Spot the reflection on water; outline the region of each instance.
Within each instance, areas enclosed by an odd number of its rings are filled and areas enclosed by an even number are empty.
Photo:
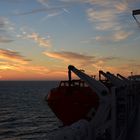
[[[44,98],[50,89],[58,84],[58,82],[0,82],[0,139],[5,140],[26,140],[30,139],[37,140],[47,140],[48,133],[58,128],[59,122],[48,106]]]

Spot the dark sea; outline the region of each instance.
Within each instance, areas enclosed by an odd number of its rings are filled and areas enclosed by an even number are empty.
[[[44,98],[48,93],[50,89],[57,86],[59,82],[55,81],[5,81],[0,81],[0,140],[48,140],[48,135],[59,127],[59,121],[48,106],[47,103]]]

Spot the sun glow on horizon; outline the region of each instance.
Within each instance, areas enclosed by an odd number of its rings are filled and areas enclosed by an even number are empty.
[[[67,79],[67,68],[70,64],[75,66],[76,68],[85,70],[88,75],[98,75],[98,70],[109,71],[114,74],[119,73],[127,77],[132,72],[137,75],[140,74],[140,56],[139,54],[140,50],[139,43],[140,31],[132,16],[132,10],[139,8],[140,2],[137,0],[132,1],[120,0],[116,1],[112,0],[101,1],[97,0],[72,0],[60,0],[56,1],[46,0],[35,0],[27,1],[17,0],[13,3],[8,0],[0,1],[0,7],[1,11],[0,18],[0,80],[56,80]]]

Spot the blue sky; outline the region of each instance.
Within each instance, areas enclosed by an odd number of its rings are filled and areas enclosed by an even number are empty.
[[[128,76],[132,70],[134,74],[140,74],[140,55],[139,57],[140,49],[139,43],[140,35],[140,29],[136,22],[132,16],[132,10],[140,9],[140,0],[103,0],[105,1],[97,0],[1,0],[0,3],[0,76],[1,80],[36,80],[65,79],[67,75],[67,66],[70,64],[74,65],[78,68],[83,69],[89,74],[97,74],[100,69],[114,73],[120,73],[126,76]],[[139,14],[136,18],[140,19]]]

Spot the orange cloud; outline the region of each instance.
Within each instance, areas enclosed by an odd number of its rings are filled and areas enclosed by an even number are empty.
[[[5,80],[21,80],[19,79],[24,80],[31,80],[36,79],[41,80],[42,78],[42,80],[46,78],[50,71],[47,67],[43,66],[35,66],[31,64],[24,64],[24,65],[19,63],[11,62],[0,62],[0,75],[3,77],[0,79]]]
[[[42,78],[42,75],[47,75],[50,70],[47,67],[43,66],[38,66],[38,65],[36,66],[31,64],[30,62],[31,61],[27,59],[23,56],[19,54],[21,53],[12,50],[0,49],[0,72],[6,73],[6,74],[11,73],[11,77],[12,77],[12,73],[17,73],[17,74],[19,77],[21,73],[21,78],[23,73],[24,74],[28,73],[27,75],[29,75],[29,73],[33,76],[33,74],[35,78],[37,74],[37,77],[39,77],[39,74]],[[4,76],[1,77],[6,77],[5,74],[3,74]],[[14,79],[14,76],[13,77]]]
[[[31,72],[41,74],[46,74],[50,71],[47,67],[43,66],[35,66],[30,64],[22,65],[24,64],[19,64],[11,62],[0,62],[0,70],[4,70],[2,71],[7,70],[9,70],[21,72]]]
[[[61,60],[67,62],[79,65],[80,64],[81,65],[93,63],[95,61],[92,59],[96,58],[94,56],[90,56],[77,53],[73,52],[61,51],[63,52],[44,52],[44,53],[46,56]]]
[[[0,49],[0,59],[1,59],[5,60],[19,63],[24,64],[29,64],[27,63],[31,60],[26,59],[21,55],[19,55],[21,54],[17,52],[12,50]]]
[[[49,57],[51,57],[57,59],[64,60],[62,61],[73,62],[70,60],[77,61],[80,63],[86,62],[87,64],[99,62],[103,61],[106,62],[111,60],[118,59],[117,57],[108,57],[110,56],[106,57],[101,57],[101,58],[93,56],[81,54],[74,52],[63,51],[59,52],[44,52],[42,53]]]
[[[0,62],[0,70],[2,71],[9,70],[13,70],[17,69],[17,67],[13,65],[12,65],[8,62]]]
[[[1,78],[1,80],[47,80],[47,77],[43,75],[36,74],[36,75],[33,73],[29,72],[28,73],[26,72],[9,71],[6,71],[6,74],[5,71],[2,72],[0,72]]]
[[[28,65],[30,64],[25,65],[15,64],[7,62],[0,62],[0,72],[1,80],[56,80],[67,79],[67,73],[66,69],[65,71],[59,69],[55,70],[51,70],[48,68],[44,66],[40,66]]]
[[[35,73],[42,74],[46,75],[46,73],[47,75],[50,70],[46,67],[44,66],[35,66],[31,65],[27,65],[25,66],[21,66],[20,70],[22,67],[23,70],[27,72],[28,71]]]

